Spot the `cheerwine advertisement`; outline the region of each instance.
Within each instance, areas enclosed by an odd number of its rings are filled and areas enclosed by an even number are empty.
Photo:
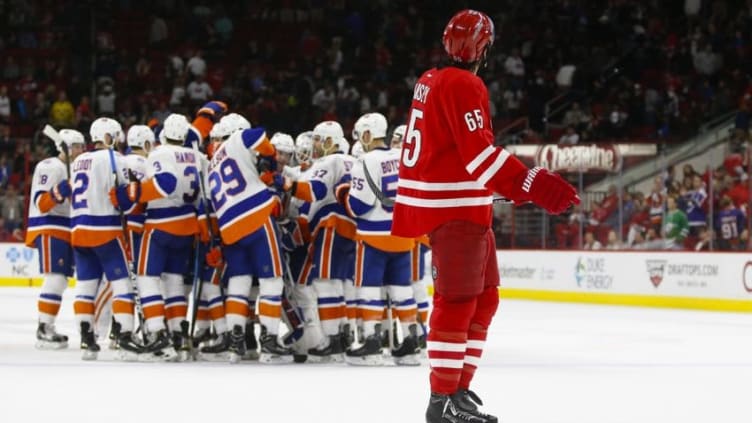
[[[539,147],[535,157],[535,161],[536,165],[558,172],[570,172],[611,173],[618,172],[622,165],[622,158],[619,149],[616,145],[600,145],[596,144],[584,145],[569,145],[547,144]]]

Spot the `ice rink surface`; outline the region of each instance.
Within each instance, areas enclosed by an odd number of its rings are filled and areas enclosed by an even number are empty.
[[[503,423],[752,423],[752,315],[502,300],[473,388],[485,399],[486,411],[499,415]],[[112,353],[103,349],[98,362],[81,362],[72,315],[72,290],[66,291],[57,328],[71,337],[71,348],[63,351],[35,351],[36,288],[1,288],[0,297],[0,421],[5,422],[254,422],[422,422],[428,395],[428,368],[425,360],[420,367],[353,368],[346,365],[291,364],[277,367],[248,362],[235,365],[199,362],[181,363],[124,363],[112,361]]]

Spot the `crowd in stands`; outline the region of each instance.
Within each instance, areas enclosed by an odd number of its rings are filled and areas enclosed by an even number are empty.
[[[727,155],[723,162],[711,171],[700,172],[688,164],[683,166],[681,175],[677,174],[675,167],[670,165],[661,175],[654,177],[651,192],[645,192],[624,190],[620,194],[615,186],[611,186],[603,199],[592,205],[588,212],[577,207],[567,216],[554,223],[555,248],[613,249],[725,250],[732,251],[749,249],[748,217],[750,200],[749,165],[746,152],[735,152]]]
[[[569,144],[614,139],[646,139],[655,142],[682,141],[707,119],[739,108],[738,127],[749,129],[748,100],[752,90],[746,70],[750,69],[752,2],[743,0],[592,1],[586,0],[492,0],[465,2],[434,0],[349,1],[345,0],[272,1],[153,0],[148,3],[124,0],[84,1],[8,0],[0,3],[0,197],[13,189],[21,195],[35,163],[52,153],[51,144],[37,135],[42,124],[77,128],[85,134],[95,116],[114,116],[125,128],[139,122],[156,128],[171,111],[192,115],[200,103],[218,98],[255,124],[294,135],[327,118],[341,122],[347,134],[360,113],[371,110],[382,112],[393,126],[404,123],[415,80],[425,69],[442,64],[444,55],[440,40],[443,24],[456,10],[469,6],[487,12],[495,21],[497,38],[481,76],[488,84],[497,141],[507,142],[505,126],[521,118],[528,122],[523,142],[560,142]],[[559,95],[566,102],[558,115],[547,116],[546,103]],[[20,224],[7,214],[3,196],[3,229],[18,230]],[[594,234],[594,242],[608,239]]]

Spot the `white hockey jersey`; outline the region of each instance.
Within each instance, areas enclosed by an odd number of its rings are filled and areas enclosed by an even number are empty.
[[[123,235],[120,213],[112,204],[109,197],[110,190],[115,187],[115,176],[113,172],[113,166],[117,171],[118,181],[123,185],[128,179],[127,170],[124,157],[117,152],[106,149],[101,149],[80,154],[71,165],[72,191],[71,201],[72,207],[72,226],[71,242],[72,246],[92,247],[101,245]]]
[[[256,166],[257,152],[267,151],[274,152],[273,147],[262,130],[252,129],[233,133],[228,140],[224,142],[214,154],[210,162],[207,189],[210,193],[212,205],[217,217],[221,238],[225,244],[233,244],[260,228],[279,205],[279,201],[261,180]]]
[[[62,181],[68,179],[65,162],[56,157],[52,157],[38,163],[34,171],[30,193],[27,230],[25,241],[26,245],[31,247],[38,236],[44,234],[70,242],[70,202],[67,198],[63,203],[58,204],[49,192]]]
[[[168,144],[164,144],[151,151],[148,157],[146,169],[146,181],[142,186],[142,193],[148,201],[144,226],[145,230],[154,229],[180,236],[193,235],[198,233],[198,225],[196,209],[200,192],[200,178],[199,174],[200,158],[192,149],[180,146]],[[158,195],[151,195],[147,194],[152,187],[157,191]]]
[[[136,154],[129,154],[124,156],[126,167],[135,175],[138,180],[143,182],[146,176],[147,170],[147,158]],[[138,233],[142,232],[146,216],[144,210],[139,210],[139,212],[130,214],[127,217],[127,221],[128,229]]]
[[[356,239],[361,240],[374,247],[383,251],[402,252],[411,250],[415,245],[415,240],[411,238],[404,238],[391,235],[391,231],[393,204],[384,204],[376,194],[376,190],[380,192],[381,197],[393,201],[396,196],[401,150],[385,148],[373,150],[364,154],[351,170],[352,179],[347,204],[352,215],[356,216],[357,230]]]
[[[335,153],[321,158],[314,163],[310,170],[307,178],[300,180],[308,184],[299,183],[295,197],[306,199],[309,195],[312,200],[308,214],[311,231],[314,236],[320,228],[329,227],[334,227],[338,234],[349,239],[355,239],[355,222],[342,205],[338,203],[335,194],[335,189],[340,183],[350,183],[350,172],[354,163],[354,158],[345,154]]]

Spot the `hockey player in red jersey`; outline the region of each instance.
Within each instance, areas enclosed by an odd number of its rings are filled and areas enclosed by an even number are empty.
[[[494,26],[488,15],[472,10],[463,10],[451,18],[444,31],[443,44],[451,62],[448,66],[431,69],[425,72],[416,83],[403,145],[392,233],[404,237],[418,237],[428,233],[432,250],[432,270],[435,290],[428,339],[431,395],[426,415],[427,423],[452,422],[497,422],[497,418],[478,411],[480,400],[469,388],[485,342],[487,331],[499,302],[498,290],[499,280],[493,232],[491,228],[493,193],[498,193],[516,202],[532,202],[557,215],[579,201],[575,189],[558,175],[538,167],[530,169],[503,149],[493,145],[494,137],[490,124],[488,91],[483,82],[476,74],[485,61],[494,39]]]

